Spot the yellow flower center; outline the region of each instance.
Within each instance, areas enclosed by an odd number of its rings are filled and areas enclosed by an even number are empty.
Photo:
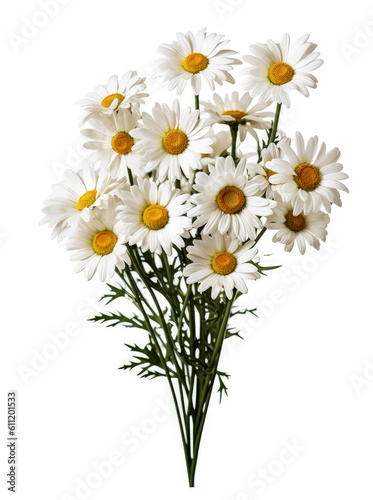
[[[132,136],[126,132],[118,132],[113,138],[111,143],[112,145],[113,150],[117,153],[122,155],[126,155],[130,153],[132,151],[132,147],[134,143]]]
[[[233,272],[237,265],[237,261],[234,255],[228,252],[220,252],[215,254],[212,260],[212,267],[215,273],[222,275],[227,275]]]
[[[155,204],[147,207],[143,213],[143,222],[148,228],[153,230],[157,230],[161,229],[166,226],[169,220],[169,216],[168,212],[166,208],[157,204]]]
[[[236,110],[227,110],[229,111],[225,111],[221,114],[224,116],[227,115],[233,117],[236,121],[240,123],[242,120],[242,119],[247,113],[242,111]]]
[[[116,110],[125,98],[125,96],[121,94],[117,93],[114,94],[111,94],[107,96],[102,100],[101,105],[102,106],[106,108],[109,108],[114,100],[114,99],[118,99],[118,103],[116,108]]]
[[[192,53],[187,56],[183,59],[182,66],[184,70],[190,73],[196,74],[206,69],[209,63],[208,58],[204,55],[200,53]]]
[[[268,77],[272,84],[277,85],[282,85],[292,80],[295,73],[292,67],[286,63],[280,62],[281,63],[276,63],[271,66],[269,70]]]
[[[320,173],[318,168],[313,165],[309,163],[303,163],[296,167],[295,172],[297,176],[295,180],[300,188],[306,191],[312,191],[317,188],[320,183],[321,179]]]
[[[188,138],[186,134],[182,131],[178,129],[168,131],[163,137],[162,140],[162,144],[164,148],[169,154],[176,155],[180,154],[184,152],[188,145]]]
[[[90,206],[96,201],[97,197],[97,191],[95,190],[91,190],[89,191],[88,191],[79,198],[77,202],[77,207],[79,211],[81,211],[85,208]]]
[[[101,255],[105,255],[110,254],[113,250],[116,244],[118,239],[116,235],[112,231],[106,230],[100,232],[96,234],[93,240],[92,247],[96,254]]]
[[[272,175],[276,175],[278,173],[274,171],[264,167],[264,169],[266,173],[267,179],[269,179]]]
[[[298,232],[302,231],[305,227],[306,226],[306,222],[305,217],[301,214],[294,216],[292,211],[285,216],[285,224],[290,230],[294,232]]]
[[[244,207],[246,200],[244,193],[238,188],[233,186],[227,186],[219,191],[216,201],[218,206],[223,212],[230,214],[234,214],[240,211]]]

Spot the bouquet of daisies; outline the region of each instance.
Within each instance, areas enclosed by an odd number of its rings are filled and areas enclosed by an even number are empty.
[[[259,259],[258,246],[267,230],[274,232],[273,241],[282,244],[287,253],[297,246],[302,255],[308,245],[318,249],[325,239],[332,205],[341,206],[340,191],[348,191],[341,181],[347,178],[339,161],[340,151],[336,148],[330,150],[314,136],[306,140],[298,131],[293,142],[277,130],[282,106],[290,107],[290,92],[297,90],[307,97],[318,82],[313,73],[323,62],[307,34],[291,44],[287,33],[279,43],[271,41],[250,46],[251,54],[242,58],[248,65],[244,70],[243,93],[234,92],[223,98],[216,93],[208,100],[208,91],[225,82],[234,84],[233,67],[241,63],[222,35],[201,32],[178,34],[174,42],[158,47],[163,57],[157,63],[157,74],[172,94],[189,91],[195,109],[181,109],[177,99],[170,103],[157,103],[150,112],[145,112],[146,80],[131,70],[121,77],[113,76],[79,102],[85,111],[80,122],[89,154],[79,170],[67,169],[43,208],[44,219],[59,242],[65,240],[77,273],[83,271],[88,281],[95,275],[109,287],[104,297],[109,304],[119,298],[126,298],[136,306],[138,313],[106,312],[92,318],[111,326],[119,324],[144,331],[146,341],[128,345],[131,360],[121,368],[128,370],[136,369],[141,377],[165,377],[173,397],[180,429],[190,486],[193,486],[202,434],[215,383],[220,395],[226,391],[226,373],[220,370],[219,361],[225,339],[239,334],[229,321],[235,314],[255,314],[255,310],[243,310],[235,301],[273,267],[263,266]]]

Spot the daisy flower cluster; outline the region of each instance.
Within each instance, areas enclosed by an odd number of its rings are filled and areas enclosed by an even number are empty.
[[[97,86],[78,102],[83,111],[79,124],[85,140],[86,157],[79,169],[66,169],[62,179],[53,186],[50,198],[44,202],[42,223],[48,225],[54,238],[65,243],[77,272],[82,272],[89,281],[95,274],[104,283],[115,277],[125,285],[110,285],[109,301],[126,296],[139,309],[139,318],[118,314],[97,316],[96,321],[111,321],[146,330],[150,343],[144,348],[132,346],[136,360],[122,368],[140,368],[141,376],[166,376],[172,388],[174,378],[179,379],[181,395],[188,402],[179,409],[179,422],[182,429],[190,484],[194,482],[195,464],[209,395],[215,378],[219,376],[221,391],[226,389],[217,365],[235,299],[253,289],[253,283],[272,268],[261,265],[259,247],[268,235],[288,253],[296,248],[303,255],[308,246],[318,250],[326,238],[332,208],[341,206],[341,192],[348,192],[338,147],[330,149],[316,135],[305,139],[299,131],[287,136],[279,130],[282,106],[291,107],[290,94],[298,92],[306,97],[318,85],[314,73],[323,63],[307,34],[292,43],[287,33],[280,40],[250,45],[250,54],[240,60],[225,36],[203,30],[196,33],[178,33],[175,40],[158,46],[161,57],[156,63],[156,74],[170,95],[168,102],[158,102],[149,108],[146,78],[131,70],[120,76],[111,76],[105,84]],[[235,71],[242,77],[240,90],[228,91],[236,81]],[[182,107],[179,95],[189,93],[191,106]],[[217,91],[224,84],[224,95]]]
[[[276,135],[281,105],[290,106],[289,94],[296,90],[308,97],[308,88],[316,88],[317,80],[313,73],[323,62],[307,34],[291,44],[289,35],[285,34],[279,43],[270,40],[250,46],[251,55],[242,57],[250,65],[242,70],[246,77],[243,82],[244,93],[234,92],[223,97],[214,92],[211,100],[199,101],[199,96],[226,82],[234,84],[233,67],[242,63],[221,34],[207,34],[204,29],[196,33],[177,34],[176,40],[158,47],[162,57],[156,66],[162,83],[179,95],[189,87],[195,97],[195,109],[182,109],[177,98],[171,104],[157,103],[149,112],[141,110],[146,98],[146,79],[129,70],[120,78],[114,75],[103,85],[98,85],[79,102],[84,111],[80,121],[88,155],[80,170],[66,170],[61,182],[53,186],[53,195],[43,205],[44,221],[52,228],[52,235],[60,241],[66,238],[78,271],[84,270],[88,280],[97,272],[103,281],[113,277],[116,265],[119,270],[131,265],[128,248],[134,246],[142,252],[171,255],[188,245],[184,258],[184,274],[189,283],[199,283],[199,291],[205,291],[207,282],[215,298],[223,290],[229,298],[234,290],[247,291],[244,279],[256,279],[261,275],[252,268],[258,235],[267,229],[276,231],[272,241],[283,243],[286,252],[297,246],[303,254],[307,244],[317,249],[326,238],[331,206],[341,206],[340,191],[348,191],[341,181],[347,178],[339,161],[340,153],[337,147],[329,151],[315,136],[306,141],[298,131],[293,142],[284,137],[280,142]],[[241,150],[249,141],[255,141],[259,157],[256,162]],[[235,256],[236,252],[251,257],[242,265]],[[276,113],[270,108],[277,102]],[[241,248],[253,249],[248,253]]]

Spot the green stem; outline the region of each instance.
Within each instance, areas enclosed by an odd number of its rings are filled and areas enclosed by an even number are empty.
[[[229,320],[230,314],[233,304],[235,298],[235,294],[227,303],[226,308],[223,319],[218,336],[210,361],[210,366],[213,367],[216,359],[220,354],[220,353],[225,336],[226,332],[226,327]]]
[[[147,325],[148,331],[152,338],[158,352],[161,362],[163,368],[169,384],[177,415],[180,430],[182,439],[185,457],[188,471],[190,470],[190,463],[191,459],[190,454],[190,447],[185,436],[184,431],[183,423],[179,407],[177,398],[168,367],[161,348],[158,341],[157,335],[152,326],[149,318],[142,304],[144,300],[135,280],[132,275],[130,269],[127,274],[131,283],[133,292],[136,297],[137,303]]]
[[[200,95],[195,95],[195,110],[199,110],[200,109],[199,96]]]
[[[236,155],[237,137],[238,133],[238,128],[239,124],[236,122],[235,122],[230,125],[232,141],[232,154],[231,154],[235,163],[236,163],[237,160]]]
[[[232,299],[227,303],[226,308],[214,349],[210,361],[210,365],[213,370],[211,377],[207,376],[200,399],[195,420],[194,435],[193,457],[191,463],[189,475],[189,485],[194,487],[194,479],[198,457],[202,434],[208,410],[214,383],[216,376],[223,343],[226,333],[227,325],[230,317],[231,311],[235,298],[235,294]]]
[[[153,290],[152,285],[148,284],[148,281],[144,275],[141,268],[140,268],[137,263],[135,258],[132,262],[135,269],[137,273],[138,273],[150,294],[154,304],[155,304],[161,324],[170,348],[170,353],[174,363],[176,371],[181,381],[186,385],[184,374],[181,369],[175,355],[176,350],[174,341],[170,333],[169,328],[165,321],[163,312],[160,306],[157,298]],[[128,251],[132,260],[133,254],[132,250],[129,245],[127,245]]]
[[[190,296],[192,288],[192,285],[189,285],[187,289],[187,290],[182,308],[179,318],[178,329],[177,336],[181,351],[185,353],[185,351],[181,336],[183,320],[187,306],[188,306]]]
[[[255,244],[257,244],[267,230],[266,226],[265,228],[264,226],[263,228],[260,232],[255,240]]]
[[[128,176],[130,185],[132,186],[134,185],[133,176],[131,169],[128,166],[127,168]]]
[[[277,103],[275,117],[272,128],[271,133],[269,140],[269,144],[275,141],[276,136],[277,132],[279,119],[281,110],[282,103]]]
[[[173,283],[173,280],[171,270],[169,263],[167,254],[163,251],[162,252],[162,259],[166,269],[166,271],[169,287],[172,287]]]

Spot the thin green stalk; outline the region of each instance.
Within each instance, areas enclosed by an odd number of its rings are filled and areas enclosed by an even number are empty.
[[[199,110],[200,109],[199,96],[200,95],[195,95],[195,110]]]
[[[221,326],[215,346],[211,357],[210,362],[211,367],[214,367],[214,364],[216,359],[220,352],[225,337],[226,331],[226,327],[228,323],[235,296],[233,296],[228,302],[226,306],[226,308]]]
[[[173,284],[173,282],[171,270],[168,259],[168,256],[164,253],[166,252],[162,252],[162,259],[164,263],[166,270],[168,281],[169,286],[171,287]]]
[[[153,290],[152,285],[149,285],[147,280],[142,271],[137,264],[136,260],[133,260],[133,264],[137,273],[138,273],[149,292],[158,312],[158,316],[170,347],[170,351],[176,371],[179,376],[181,381],[186,385],[184,374],[181,370],[179,364],[175,355],[176,350],[174,341],[170,333],[169,328],[165,321],[163,312],[160,306],[157,298]],[[127,246],[129,252],[132,259],[133,253],[129,246]]]
[[[201,366],[204,366],[205,362],[206,355],[205,350],[205,321],[204,323],[206,312],[205,305],[205,301],[201,299],[200,304],[201,309],[199,313],[200,315],[200,325],[199,338],[200,342],[199,347],[199,361]],[[196,404],[196,409],[200,408],[199,407],[203,385],[203,380],[199,377],[197,377]]]
[[[183,319],[184,317],[185,311],[188,305],[191,292],[192,288],[192,285],[188,285],[187,291],[185,297],[181,312],[179,318],[178,329],[177,336],[180,347],[183,353],[185,350],[182,341],[181,336]]]
[[[130,185],[132,186],[134,185],[133,176],[131,169],[127,167],[128,176]]]
[[[190,445],[188,445],[184,432],[183,422],[181,416],[177,398],[173,384],[170,376],[168,367],[163,355],[161,348],[158,341],[157,335],[154,331],[149,318],[142,304],[141,297],[142,295],[137,285],[135,280],[131,274],[130,269],[127,275],[131,283],[133,292],[136,297],[137,303],[147,325],[148,330],[158,351],[162,366],[165,372],[171,391],[176,411],[181,434],[183,444],[184,452],[188,470],[190,469],[190,463],[191,459],[190,454]],[[142,298],[144,301],[144,296]]]
[[[279,119],[281,110],[282,103],[277,103],[275,117],[272,128],[271,133],[269,140],[269,144],[275,141],[276,136],[277,132]]]
[[[206,377],[195,420],[194,435],[193,457],[191,462],[191,466],[189,476],[189,482],[190,486],[194,486],[194,477],[198,458],[200,443],[210,401],[219,361],[229,319],[235,296],[227,303],[226,308],[213,353],[210,360],[210,365],[213,369],[213,373],[210,377]]]
[[[237,138],[238,132],[238,128],[239,124],[236,122],[235,122],[230,125],[232,141],[232,154],[231,154],[236,164],[237,159],[236,154]]]
[[[263,228],[260,232],[255,240],[255,245],[257,244],[267,230],[266,226],[265,228],[264,226]]]

